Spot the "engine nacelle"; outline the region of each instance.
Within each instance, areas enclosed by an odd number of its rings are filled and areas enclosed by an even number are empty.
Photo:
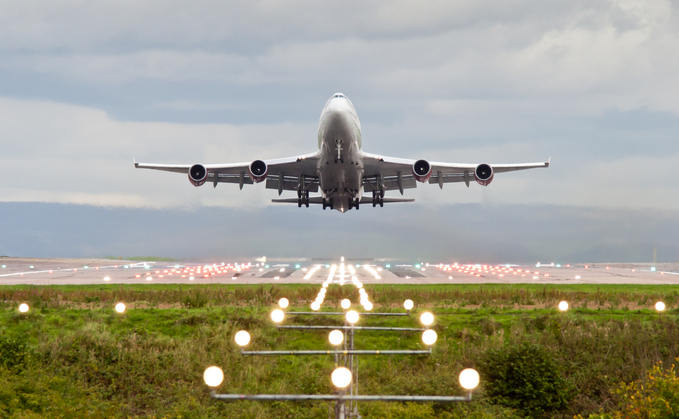
[[[475,168],[474,174],[476,182],[483,186],[488,186],[492,182],[494,175],[493,169],[490,165],[486,164],[480,164]]]
[[[203,165],[199,164],[195,164],[189,168],[188,176],[190,183],[197,187],[202,185],[206,182],[208,173],[207,169]]]
[[[255,160],[250,164],[249,169],[249,174],[251,179],[256,183],[262,182],[266,179],[268,172],[268,167],[264,161],[260,160]]]
[[[432,174],[432,170],[431,166],[429,162],[425,160],[417,160],[413,165],[412,171],[414,176],[416,180],[423,183],[428,181]]]

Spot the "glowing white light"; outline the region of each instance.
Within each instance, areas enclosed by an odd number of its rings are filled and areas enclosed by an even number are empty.
[[[237,332],[235,336],[235,342],[240,346],[245,346],[250,342],[251,338],[250,334],[246,331],[244,330],[240,330],[242,331]]]
[[[271,319],[276,323],[278,323],[282,322],[284,318],[284,314],[282,310],[278,309],[275,310],[271,312]]]
[[[404,308],[409,311],[413,309],[414,305],[414,302],[410,299],[408,299],[404,301]]]
[[[331,379],[334,385],[338,388],[345,388],[351,383],[352,379],[352,374],[350,370],[345,367],[339,367],[332,372]]]
[[[110,281],[110,277],[106,276],[108,277],[104,277],[103,280],[106,281]]]
[[[29,308],[28,304],[24,303],[23,303],[19,305],[19,310],[21,313],[25,313],[29,311]]]
[[[343,341],[344,339],[344,335],[342,331],[338,330],[334,330],[330,332],[329,336],[329,340],[332,345],[336,346],[340,345]]]
[[[424,331],[422,335],[422,340],[425,344],[429,346],[434,344],[437,340],[437,333],[433,330],[429,329],[429,330]]]
[[[194,277],[192,276],[188,279],[192,281],[194,280]]]
[[[147,276],[146,279],[147,281],[151,281],[152,279],[152,277],[151,276]]]
[[[126,308],[125,304],[121,302],[122,303],[117,303],[115,307],[116,312],[121,313],[123,313],[126,309]]]
[[[223,372],[220,367],[212,366],[205,370],[203,378],[206,384],[210,387],[217,387],[223,382],[224,376]]]
[[[540,278],[537,276],[533,276],[534,281],[535,280]]]
[[[359,319],[359,313],[353,310],[351,310],[346,313],[346,319],[349,323],[353,324],[357,322]]]
[[[364,305],[365,310],[370,311],[373,309],[373,304],[369,302],[366,302]]]
[[[343,309],[348,309],[351,305],[351,301],[348,299],[343,299],[340,304]]]
[[[289,305],[289,300],[286,298],[281,298],[279,301],[279,306],[284,309],[288,307]]]
[[[432,313],[428,312],[424,312],[421,316],[420,319],[423,325],[428,326],[432,324],[434,320],[434,317]]]
[[[565,301],[561,301],[558,305],[559,310],[563,311],[567,311],[569,307],[569,304]]]
[[[314,311],[316,311],[320,309],[320,303],[316,302],[313,302],[311,305],[311,309]]]
[[[581,279],[581,276],[580,275],[576,275],[575,278],[577,280]]]
[[[660,312],[664,311],[666,307],[666,305],[664,303],[659,301],[655,305],[655,309]]]
[[[478,386],[480,379],[478,372],[473,369],[469,368],[464,370],[460,373],[459,380],[461,386],[467,390],[472,390]]]
[[[281,272],[285,272],[285,268],[280,268],[279,272],[280,271]]]

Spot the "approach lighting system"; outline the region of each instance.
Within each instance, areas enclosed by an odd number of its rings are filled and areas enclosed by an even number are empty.
[[[659,312],[661,312],[665,310],[666,306],[663,302],[660,301],[655,304],[655,309]]]
[[[121,302],[122,303],[117,303],[115,307],[116,312],[121,313],[125,312],[126,308],[125,304]]]
[[[289,305],[289,300],[286,298],[281,298],[278,303],[280,307],[280,308],[284,309],[288,307]]]
[[[314,311],[318,311],[320,308],[320,303],[316,301],[312,303],[311,304],[311,309]]]
[[[28,304],[24,303],[23,303],[19,305],[19,310],[21,313],[25,313],[29,311],[29,307]]]
[[[424,331],[422,335],[422,339],[423,343],[429,346],[433,345],[437,340],[437,334],[434,330],[430,329],[425,331]]]
[[[559,310],[560,310],[563,312],[567,311],[569,307],[568,303],[565,301],[561,301],[558,305]]]
[[[352,379],[352,373],[348,368],[344,367],[339,367],[332,372],[331,379],[334,385],[338,388],[343,389],[347,387],[351,383]]]
[[[240,330],[242,331],[237,332],[235,336],[235,341],[238,345],[242,347],[246,346],[250,342],[251,338],[250,334],[246,331],[244,330]]]
[[[275,310],[271,312],[271,318],[275,323],[279,323],[283,321],[284,317],[284,313],[282,310],[278,309]]]
[[[346,313],[346,319],[349,323],[354,324],[359,320],[359,313],[354,310],[351,310]]]
[[[404,301],[404,308],[408,311],[412,310],[414,306],[414,304],[412,300],[410,299],[408,299]]]
[[[424,312],[421,316],[420,319],[423,325],[424,324],[426,326],[430,326],[433,322],[434,321],[434,317],[432,313],[428,312]]]
[[[206,369],[203,376],[205,383],[210,387],[217,387],[223,382],[224,376],[222,369],[216,366],[211,366]]]
[[[342,308],[346,310],[346,309],[350,308],[351,304],[351,301],[348,299],[343,299],[340,304]]]
[[[473,369],[469,368],[462,371],[459,376],[459,381],[461,386],[467,390],[471,391],[477,387],[479,383],[480,379],[478,372]]]
[[[329,334],[329,340],[332,345],[336,346],[340,345],[343,341],[344,339],[344,335],[342,331],[338,330],[332,330]]]
[[[104,277],[103,280],[108,282],[109,280],[110,282],[110,277],[106,276],[108,277]]]

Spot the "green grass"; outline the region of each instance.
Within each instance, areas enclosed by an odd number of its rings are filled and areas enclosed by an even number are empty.
[[[329,377],[334,365],[331,357],[241,357],[232,339],[237,330],[248,329],[254,338],[248,350],[328,349],[327,332],[278,331],[267,317],[278,299],[285,296],[292,301],[292,309],[305,310],[320,288],[312,285],[138,285],[47,286],[0,286],[0,417],[280,418],[328,418],[328,403],[256,402],[223,403],[211,400],[201,374],[208,365],[219,365],[227,373],[221,392],[254,393],[332,393]],[[464,394],[456,381],[460,370],[476,366],[490,350],[531,341],[546,348],[556,358],[560,372],[576,391],[566,408],[548,415],[554,418],[617,409],[616,384],[637,380],[658,360],[669,366],[679,354],[678,286],[584,285],[370,285],[365,288],[378,311],[397,311],[406,297],[416,301],[412,317],[363,318],[361,324],[410,327],[419,325],[416,315],[425,309],[434,312],[439,339],[431,356],[381,356],[360,358],[360,394]],[[520,413],[489,402],[484,396],[483,381],[473,403],[460,405],[365,403],[359,407],[364,418],[394,418],[521,417]],[[355,332],[358,349],[422,349],[419,333]],[[354,286],[329,287],[323,309],[336,310],[340,298],[358,299]],[[287,324],[338,324],[336,317],[298,317],[286,319]],[[136,308],[118,316],[112,309],[118,300]],[[669,311],[659,315],[651,308],[657,299],[666,302]],[[574,309],[562,314],[554,308],[560,300],[567,300]],[[23,316],[15,309],[21,301],[31,304],[31,311]]]

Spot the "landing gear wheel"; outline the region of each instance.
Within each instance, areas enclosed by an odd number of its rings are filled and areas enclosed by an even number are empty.
[[[323,210],[327,210],[326,209],[328,206],[328,200],[326,198],[322,198],[322,202]]]
[[[357,211],[358,209],[359,211],[360,197],[355,199],[354,205]]]

